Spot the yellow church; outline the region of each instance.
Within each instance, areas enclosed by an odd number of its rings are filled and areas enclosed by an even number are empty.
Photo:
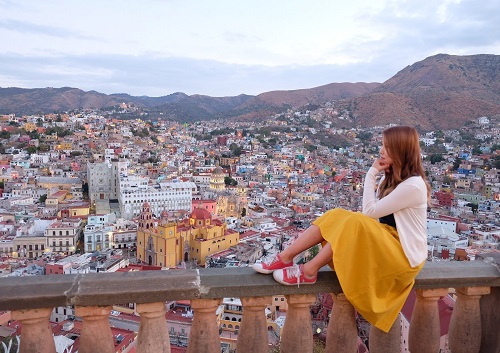
[[[239,243],[239,233],[227,228],[227,224],[219,219],[213,219],[209,211],[203,208],[197,208],[190,214],[189,218],[179,221],[170,221],[167,212],[163,212],[160,219],[154,219],[150,206],[146,201],[142,207],[138,222],[137,245],[137,259],[149,265],[168,267],[175,267],[191,261],[204,266],[206,257],[212,254],[226,249]]]

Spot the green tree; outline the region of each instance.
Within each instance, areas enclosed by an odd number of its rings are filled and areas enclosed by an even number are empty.
[[[39,203],[43,204],[43,202],[44,204],[47,198],[47,194],[44,194],[40,196],[39,199]]]
[[[373,135],[373,133],[368,131],[364,131],[357,134],[357,138],[364,142],[370,141]]]
[[[430,156],[430,160],[431,164],[433,164],[443,161],[443,156],[440,154],[435,153]]]
[[[37,150],[36,147],[32,146],[28,146],[26,149],[26,150],[30,155],[36,153]]]
[[[443,183],[450,185],[451,185],[451,184],[453,180],[450,176],[446,175],[443,178]]]
[[[307,151],[312,152],[316,150],[317,150],[318,147],[314,145],[310,144],[305,144],[304,147]]]
[[[482,153],[482,152],[479,146],[475,146],[472,150],[472,154],[477,155],[483,154]]]
[[[44,152],[50,151],[50,146],[47,144],[41,144],[38,146],[38,150]]]
[[[226,176],[224,179],[224,181],[225,185],[236,186],[238,184],[236,180],[230,177]]]

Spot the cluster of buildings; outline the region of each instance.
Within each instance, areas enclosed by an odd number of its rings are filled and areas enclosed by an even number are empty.
[[[188,124],[165,121],[124,120],[104,116],[98,111],[18,117],[12,114],[0,117],[0,276],[16,276],[142,270],[165,270],[177,268],[245,266],[282,249],[323,212],[336,206],[360,212],[363,176],[377,156],[384,127],[366,129],[342,127],[349,118],[336,111],[333,103],[314,111],[292,111],[272,117],[264,123],[212,121]],[[475,260],[500,251],[500,124],[492,118],[482,117],[459,130],[429,132],[421,136],[424,163],[432,190],[428,219],[429,261]],[[179,352],[185,351],[192,313],[187,301],[167,303],[170,310],[167,315],[172,345]],[[226,298],[220,316],[222,342],[227,353],[233,349],[241,318],[241,304],[238,298]],[[55,309],[51,318],[61,346],[77,345],[80,323],[71,307]],[[133,349],[135,335],[120,326],[123,321],[130,327],[139,327],[134,304],[114,307],[116,344],[124,353]],[[286,311],[286,300],[278,295],[267,313],[275,344],[278,340]],[[0,313],[0,337],[15,336],[21,328],[6,313]],[[328,299],[318,299],[318,312],[332,304]],[[470,138],[481,143],[470,146]],[[305,261],[312,250],[301,255]]]

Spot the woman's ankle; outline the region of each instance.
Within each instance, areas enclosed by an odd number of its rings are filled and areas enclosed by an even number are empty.
[[[293,262],[293,256],[287,255],[286,253],[282,252],[283,253],[279,253],[279,256],[282,262],[285,263],[289,263]]]
[[[317,277],[317,275],[318,271],[314,268],[312,266],[308,266],[307,262],[303,267],[303,273],[306,278],[313,278]]]

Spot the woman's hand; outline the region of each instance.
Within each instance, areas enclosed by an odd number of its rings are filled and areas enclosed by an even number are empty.
[[[376,158],[372,166],[380,172],[383,171],[385,171],[385,173],[390,173],[390,169],[391,165],[386,162],[385,161],[385,160],[381,158]]]

